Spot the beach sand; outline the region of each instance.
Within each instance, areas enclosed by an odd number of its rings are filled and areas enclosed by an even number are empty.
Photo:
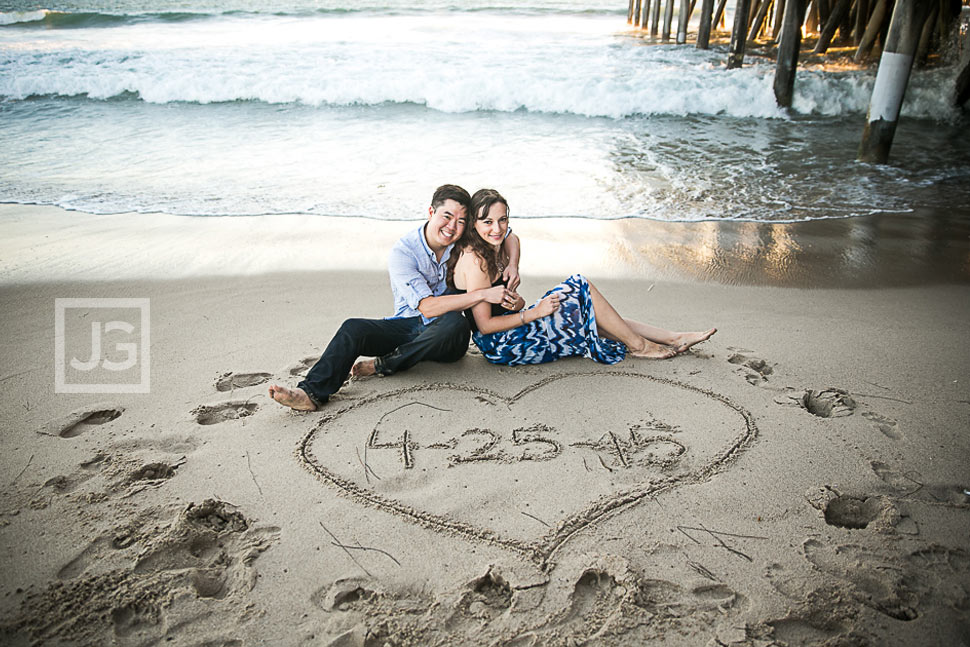
[[[384,317],[391,301],[385,272],[326,269],[285,273],[259,266],[247,275],[183,276],[145,255],[158,277],[66,278],[75,256],[97,271],[99,257],[62,241],[56,254],[37,232],[6,243],[0,314],[0,480],[0,643],[7,645],[735,645],[970,645],[970,414],[966,255],[921,279],[906,271],[868,274],[895,277],[851,289],[836,289],[852,270],[806,272],[817,284],[771,278],[773,269],[806,266],[755,259],[744,266],[723,241],[710,252],[725,267],[721,282],[709,281],[701,258],[665,274],[642,253],[603,279],[583,268],[624,315],[676,329],[720,328],[711,340],[670,361],[628,360],[610,368],[580,358],[518,369],[492,366],[473,350],[455,365],[421,364],[405,374],[350,382],[320,413],[293,413],[267,398],[269,383],[296,384],[346,316]],[[55,393],[55,298],[131,298],[150,302],[150,393]],[[121,306],[67,310],[63,342],[82,361],[92,322],[137,321]],[[536,261],[527,261],[522,292],[530,302],[563,276],[537,278]],[[4,229],[16,234],[15,217],[56,217],[53,211],[6,207]],[[536,223],[515,223],[527,253],[543,249]],[[51,278],[27,271],[36,252]],[[89,371],[98,385],[127,374]],[[789,249],[811,249],[806,233],[787,242]],[[818,244],[824,258],[839,257],[838,246]],[[217,257],[225,237],[205,241]]]

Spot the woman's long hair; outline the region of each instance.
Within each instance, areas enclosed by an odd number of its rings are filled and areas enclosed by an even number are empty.
[[[455,289],[454,278],[454,272],[457,262],[463,251],[474,253],[478,259],[482,268],[490,278],[501,274],[496,258],[494,248],[479,235],[474,225],[476,221],[486,218],[491,207],[497,203],[504,204],[508,211],[508,204],[504,197],[497,191],[493,189],[480,189],[473,194],[471,202],[471,216],[461,237],[453,249],[447,265],[447,284]]]

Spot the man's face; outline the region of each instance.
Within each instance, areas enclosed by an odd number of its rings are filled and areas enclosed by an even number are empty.
[[[429,220],[425,230],[427,242],[433,251],[441,251],[458,240],[464,231],[467,217],[465,207],[453,200],[447,199],[435,209],[429,208]]]

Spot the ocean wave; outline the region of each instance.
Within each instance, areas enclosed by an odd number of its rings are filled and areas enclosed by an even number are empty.
[[[119,27],[150,22],[169,23],[203,20],[221,17],[257,18],[263,16],[290,18],[372,14],[382,16],[418,15],[433,13],[492,13],[504,15],[531,16],[622,16],[626,10],[614,9],[580,8],[557,6],[520,6],[496,4],[492,5],[465,6],[454,4],[435,6],[404,6],[388,4],[381,5],[350,7],[321,7],[305,9],[260,11],[237,9],[228,9],[220,11],[190,11],[117,13],[95,12],[70,12],[42,9],[26,11],[0,12],[0,27],[58,29],[101,28]]]
[[[191,20],[212,18],[214,14],[194,12],[178,12],[117,14],[93,12],[65,12],[43,9],[29,12],[0,12],[0,26],[25,28],[30,27],[40,27],[46,29],[67,29],[112,27],[149,22],[183,22]]]
[[[118,74],[78,74],[78,66],[68,65],[39,76],[0,79],[0,100],[15,101],[42,98],[67,98],[97,101],[139,101],[154,104],[192,104],[255,103],[326,108],[400,106],[418,106],[445,113],[497,112],[504,113],[526,112],[615,119],[643,116],[720,115],[745,118],[788,119],[790,114],[831,117],[866,114],[874,78],[871,74],[827,75],[816,72],[804,74],[797,85],[792,114],[780,109],[775,102],[771,75],[751,71],[733,74],[710,69],[705,75],[681,70],[655,70],[652,75],[628,79],[554,78],[535,79],[527,74],[481,83],[484,73],[441,83],[433,71],[407,79],[388,74],[371,75],[357,74],[326,78],[315,74],[273,77],[260,74],[225,74],[218,68],[207,74],[179,73],[178,67],[163,75],[132,73],[130,69]],[[913,75],[902,109],[903,116],[948,121],[959,115],[939,74]]]

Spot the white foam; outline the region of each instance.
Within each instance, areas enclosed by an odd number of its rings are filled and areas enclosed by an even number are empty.
[[[338,105],[379,105],[387,102],[419,104],[447,113],[521,110],[615,118],[639,114],[700,114],[766,118],[783,118],[772,93],[773,65],[753,62],[738,70],[725,70],[723,53],[671,46],[645,47],[630,38],[615,35],[616,16],[517,16],[510,18],[488,14],[400,16],[327,16],[306,17],[228,16],[187,23],[136,23],[121,28],[36,31],[0,34],[0,96],[16,100],[38,95],[86,96],[102,100],[133,92],[150,103],[257,101],[274,104]],[[800,113],[830,115],[865,113],[873,76],[864,72],[829,72],[800,69],[793,109]],[[953,114],[947,83],[939,76],[915,74],[910,94],[920,96],[903,108],[908,116],[943,118]]]
[[[41,10],[25,11],[0,12],[0,26],[13,24],[34,22],[43,20],[51,11],[42,8]]]

